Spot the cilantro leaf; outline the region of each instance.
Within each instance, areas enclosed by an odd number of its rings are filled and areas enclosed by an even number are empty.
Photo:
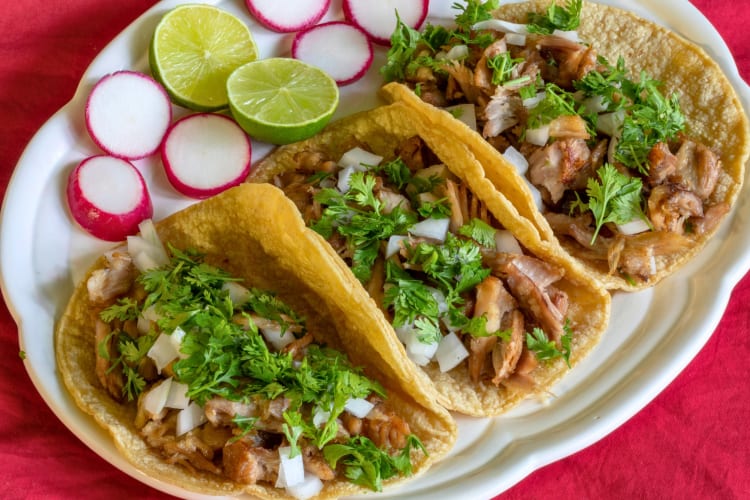
[[[469,223],[462,226],[459,230],[459,234],[469,237],[484,247],[494,249],[496,245],[495,240],[495,235],[497,231],[493,227],[481,220],[474,217]]]
[[[580,23],[580,15],[582,7],[582,0],[570,0],[564,5],[559,5],[553,0],[550,4],[545,14],[529,12],[527,17],[529,22],[527,27],[529,32],[547,35],[551,34],[557,29],[563,31],[571,31],[577,29]]]
[[[589,201],[585,204],[580,198],[572,205],[572,210],[578,209],[582,211],[590,210],[594,216],[596,228],[592,238],[591,245],[595,241],[602,226],[610,221],[619,224],[623,224],[637,218],[647,220],[642,208],[642,181],[636,177],[630,177],[620,172],[611,164],[606,163],[596,171],[599,180],[589,177],[586,192]]]
[[[526,342],[528,349],[534,352],[536,357],[541,360],[551,360],[559,358],[563,358],[569,368],[573,333],[567,318],[563,327],[564,333],[561,338],[561,349],[558,349],[557,345],[554,340],[550,340],[542,329],[537,327],[533,329],[531,333],[526,333]]]
[[[477,0],[466,0],[466,4],[462,5],[457,2],[453,3],[452,8],[461,12],[455,16],[455,22],[459,29],[468,33],[474,24],[481,21],[487,20],[492,18],[492,11],[498,8],[500,0],[488,0],[484,2]]]
[[[403,22],[396,10],[397,24],[390,38],[391,45],[387,53],[387,60],[385,65],[381,67],[380,72],[387,82],[394,81],[403,81],[407,75],[407,68],[417,50],[421,37],[420,33]]]

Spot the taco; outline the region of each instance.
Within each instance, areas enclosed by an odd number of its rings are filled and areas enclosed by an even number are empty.
[[[484,177],[481,166],[464,144],[433,133],[428,124],[401,103],[368,110],[336,122],[312,139],[280,147],[258,164],[248,180],[276,184],[293,200],[307,224],[323,236],[363,286],[350,290],[358,301],[369,302],[371,327],[390,342],[399,340],[410,359],[422,368],[419,383],[431,386],[447,409],[475,416],[498,415],[530,395],[543,393],[593,348],[608,323],[610,295],[561,252],[540,240],[534,229]]]
[[[507,4],[492,12],[497,3],[469,1],[461,9],[454,29],[427,26],[421,33],[401,27],[394,32],[394,47],[412,46],[414,50],[392,50],[383,72],[389,82],[382,91],[389,100],[403,102],[430,121],[435,129],[466,143],[496,187],[536,229],[542,241],[558,243],[609,289],[636,290],[651,286],[684,265],[712,238],[738,198],[750,149],[748,122],[736,93],[716,62],[695,44],[662,27],[614,7],[573,0],[558,4],[542,1]],[[439,108],[464,104],[476,118],[474,126],[468,126]]]
[[[291,202],[273,186],[245,184],[183,210],[154,225],[142,224],[140,234],[99,259],[76,289],[55,331],[56,358],[61,377],[77,405],[108,431],[122,455],[146,476],[201,494],[230,495],[245,493],[257,498],[330,498],[378,490],[420,473],[447,453],[456,439],[456,424],[419,384],[412,384],[414,370],[403,356],[403,352],[370,327],[371,320],[351,289],[359,286],[320,237],[305,227]]]

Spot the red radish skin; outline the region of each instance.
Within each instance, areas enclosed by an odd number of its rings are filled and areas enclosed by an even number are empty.
[[[374,42],[380,45],[390,45],[390,38],[397,25],[396,10],[403,23],[415,29],[419,29],[423,23],[427,15],[429,7],[429,0],[343,0],[343,11],[346,19],[366,32]]]
[[[330,6],[331,0],[244,0],[249,12],[264,26],[279,33],[287,33],[299,31],[315,25],[326,13]]]
[[[109,241],[123,241],[128,235],[137,234],[139,223],[153,216],[152,202],[143,177],[133,164],[124,159],[103,155],[98,155],[87,158],[77,165],[68,178],[67,189],[67,200],[72,216],[82,228],[97,238]]]
[[[128,160],[134,160],[150,156],[158,151],[163,137],[170,125],[172,118],[172,107],[168,95],[162,86],[148,75],[133,71],[119,71],[105,76],[96,83],[87,99],[85,110],[85,121],[88,132],[93,141],[108,155]]]
[[[340,21],[335,21],[314,26],[298,33],[295,37],[292,44],[292,56],[298,59],[318,67],[326,72],[340,85],[345,85],[353,82],[361,78],[371,66],[373,61],[373,49],[368,36],[363,30],[351,24]]]
[[[162,146],[161,155],[167,178],[175,189],[186,196],[202,199],[212,196],[243,182],[249,173],[251,166],[251,141],[235,121],[223,115],[210,113],[198,113],[184,117],[173,124],[167,133]]]

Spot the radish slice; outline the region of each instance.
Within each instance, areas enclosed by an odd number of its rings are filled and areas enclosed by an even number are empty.
[[[298,59],[318,67],[327,73],[340,85],[344,85],[354,82],[363,76],[373,63],[373,49],[367,34],[361,29],[351,24],[339,21],[335,21],[314,26],[298,33],[295,37],[292,44],[292,56]]]
[[[330,0],[245,0],[245,4],[252,15],[264,26],[276,32],[285,33],[299,31],[315,25],[326,13],[330,5]]]
[[[162,86],[149,76],[142,73],[131,71],[120,71],[105,76],[95,85],[87,99],[85,110],[85,123],[90,136],[101,149],[112,156],[131,160],[143,158],[155,153],[159,147],[172,119],[172,108],[168,95]]]
[[[391,36],[397,25],[396,12],[403,23],[414,29],[419,29],[427,16],[429,0],[343,0],[343,8],[345,18],[366,32],[376,44],[389,45]]]
[[[207,198],[243,182],[249,173],[251,164],[251,142],[243,130],[231,119],[223,115],[208,113],[198,113],[181,118],[169,130],[162,146],[162,160],[168,180],[177,191],[194,198]]]
[[[139,223],[153,215],[152,203],[144,180],[139,171],[128,161],[110,156],[98,155],[83,160],[69,175],[67,187],[67,200],[73,217],[79,225],[95,237],[109,241],[120,241],[137,232]]]

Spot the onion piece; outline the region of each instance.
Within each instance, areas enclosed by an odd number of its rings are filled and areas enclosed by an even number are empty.
[[[610,113],[605,113],[598,115],[596,126],[597,131],[601,132],[611,137],[617,135],[622,128],[625,118],[625,110],[621,109]]]
[[[143,395],[143,409],[151,415],[153,416],[159,414],[166,405],[172,384],[172,378],[170,377],[157,383]]]
[[[533,109],[537,105],[546,97],[546,92],[542,91],[536,94],[535,96],[523,99],[522,104],[525,108],[529,109]]]
[[[473,130],[477,130],[475,106],[469,102],[465,104],[460,104],[443,108],[444,110],[449,112],[453,116],[460,121],[464,123]]]
[[[412,327],[404,332],[405,341],[404,343],[408,357],[416,364],[420,366],[426,366],[432,359],[434,357],[439,345],[439,342],[429,343],[425,343],[420,341],[417,330]]]
[[[275,486],[278,488],[285,488],[297,485],[304,481],[304,468],[302,456],[299,452],[295,457],[290,458],[291,450],[291,446],[283,446],[278,449],[280,461],[277,479]]]
[[[386,246],[385,258],[387,259],[396,254],[400,251],[401,247],[401,242],[408,239],[408,236],[398,235],[392,235],[389,239]]]
[[[555,29],[552,34],[566,39],[573,42],[578,43],[581,41],[577,31],[573,30],[569,31],[559,30],[560,29]]]
[[[175,433],[177,437],[182,435],[207,422],[208,421],[204,411],[196,402],[191,402],[186,408],[180,411],[177,415],[176,429]]]
[[[488,19],[476,23],[470,28],[474,31],[485,30],[491,30],[506,33],[528,34],[529,32],[526,24],[514,23],[498,19]]]
[[[589,97],[582,100],[581,103],[587,112],[594,114],[605,112],[607,108],[602,95],[595,95],[590,97]]]
[[[350,398],[345,404],[344,409],[354,416],[361,419],[365,418],[370,412],[375,405],[366,399],[362,398]]]
[[[438,362],[441,372],[447,372],[454,368],[465,359],[469,356],[469,353],[455,333],[451,332],[443,337],[438,346],[435,356]]]
[[[366,168],[360,165],[349,165],[340,170],[338,175],[338,179],[336,187],[342,193],[347,193],[350,188],[350,180],[352,175],[356,172],[365,172]]]
[[[273,326],[269,325],[265,325],[259,329],[268,343],[272,345],[276,351],[280,351],[295,340],[294,334],[287,330],[283,332],[281,326],[277,323],[273,323]]]
[[[531,183],[528,179],[524,177],[527,186],[531,194],[535,204],[539,211],[544,211],[544,204],[543,199],[541,193],[538,188]]]
[[[147,218],[139,224],[139,235],[127,236],[127,247],[136,268],[143,273],[149,270],[164,266],[169,264],[169,258],[165,248],[159,237],[152,220]]]
[[[636,218],[624,224],[617,224],[617,227],[620,232],[625,235],[632,235],[648,231],[651,229],[648,224],[644,219]]]
[[[510,231],[505,229],[500,229],[495,232],[495,236],[496,250],[499,252],[514,254],[523,254],[523,251],[518,241]]]
[[[449,227],[450,219],[446,218],[439,219],[433,218],[429,218],[412,225],[407,231],[414,236],[433,239],[441,242],[445,241],[446,235]]]
[[[452,47],[445,55],[445,59],[452,60],[456,60],[463,59],[469,56],[469,47],[463,44],[459,44]]]
[[[179,351],[176,347],[170,334],[161,333],[156,340],[147,353],[147,356],[153,360],[156,366],[158,373],[162,372],[163,368],[180,355]]]
[[[358,147],[354,147],[343,154],[337,164],[342,167],[355,166],[359,167],[360,166],[377,166],[382,162],[383,157],[367,151]]]
[[[528,169],[529,165],[528,161],[523,154],[519,152],[516,148],[511,145],[502,153],[504,158],[514,166],[519,175],[524,176]]]
[[[187,394],[189,385],[173,380],[169,388],[169,392],[164,406],[170,408],[179,409],[181,410],[187,408],[190,402],[190,399]]]
[[[320,428],[322,426],[327,423],[330,417],[330,411],[325,410],[319,406],[315,406],[313,413],[313,424],[316,428]]]
[[[534,145],[541,146],[545,146],[549,138],[549,124],[533,129],[526,129],[525,141]]]
[[[231,300],[234,305],[239,306],[243,305],[250,297],[250,291],[244,286],[236,282],[228,281],[223,284],[222,289],[227,291]]]
[[[318,494],[323,489],[323,482],[319,477],[311,473],[305,472],[303,481],[293,486],[287,486],[286,491],[299,500],[305,500]]]
[[[526,45],[526,39],[527,39],[526,35],[517,33],[507,33],[505,36],[506,43],[509,45],[524,46]]]

